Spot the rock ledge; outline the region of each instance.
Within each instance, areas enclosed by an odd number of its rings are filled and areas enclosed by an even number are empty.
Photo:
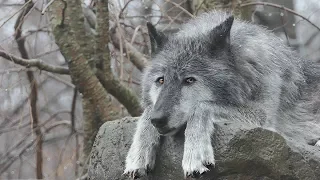
[[[239,125],[230,125],[224,124],[216,127],[217,132],[214,138],[214,144],[216,164],[216,168],[211,171],[200,178],[204,180],[223,179],[240,179],[251,180],[255,179],[268,180],[272,179],[291,180],[320,180],[320,152],[319,147],[314,147],[306,144],[305,149],[290,147],[286,142],[279,134],[259,128],[243,130],[238,129],[245,129]],[[90,157],[90,162],[88,170],[89,179],[96,179],[121,180],[130,179],[122,175],[124,168],[125,160],[127,152],[131,144],[136,125],[137,118],[127,117],[122,119],[105,123],[100,129],[97,135]],[[181,166],[183,151],[183,133],[173,137],[165,138],[158,155],[154,171],[147,177],[141,178],[144,180],[148,179],[153,180],[178,180],[183,179],[183,171]]]

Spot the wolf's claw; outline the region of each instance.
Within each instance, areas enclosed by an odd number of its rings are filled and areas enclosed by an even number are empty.
[[[133,179],[137,179],[142,177],[146,175],[147,174],[147,170],[145,169],[137,169],[133,170],[125,170],[125,172],[123,174],[128,176]]]
[[[191,176],[193,178],[200,178],[200,176],[204,173],[200,174],[200,172],[196,171],[195,171],[190,174],[188,175]]]
[[[185,178],[189,178],[189,177],[193,178],[197,178],[196,179],[201,177],[201,176],[215,167],[215,165],[216,164],[212,163],[206,162],[208,163],[204,163],[202,167],[203,168],[201,168],[197,170],[189,171],[185,172]]]

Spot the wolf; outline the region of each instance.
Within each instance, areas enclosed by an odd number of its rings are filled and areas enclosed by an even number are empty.
[[[185,138],[182,165],[185,177],[196,177],[210,170],[215,164],[214,152],[211,141],[214,134],[214,124],[218,122],[238,122],[247,124],[253,127],[261,127],[278,132],[288,139],[294,134],[300,133],[311,139],[320,138],[319,105],[320,94],[317,90],[320,78],[320,64],[303,59],[279,38],[266,28],[235,18],[230,12],[214,11],[201,15],[184,24],[178,32],[168,35],[158,32],[152,24],[147,23],[150,38],[152,53],[151,63],[145,68],[142,79],[142,104],[145,109],[137,124],[137,128],[126,159],[126,167],[123,172],[133,178],[138,178],[144,176],[154,168],[157,150],[160,145],[160,137],[173,135],[180,131],[184,131]],[[312,145],[320,145],[319,140]]]

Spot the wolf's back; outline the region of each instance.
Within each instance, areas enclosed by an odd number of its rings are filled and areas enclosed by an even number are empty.
[[[265,66],[270,68],[269,71],[274,71],[275,66],[288,67],[293,68],[302,66],[303,61],[296,52],[292,51],[289,47],[288,48],[282,40],[269,30],[261,26],[250,23],[236,18],[233,23],[230,35],[230,42],[233,48],[236,57],[241,58],[251,58]],[[198,38],[207,34],[213,29],[224,21],[228,17],[232,15],[228,12],[222,11],[212,11],[210,12],[201,14],[201,15],[191,20],[187,23],[183,25],[180,31],[175,34],[176,38],[180,39],[189,38]]]

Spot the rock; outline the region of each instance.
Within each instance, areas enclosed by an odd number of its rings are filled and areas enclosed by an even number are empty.
[[[215,151],[216,167],[199,179],[204,180],[209,180],[218,179],[222,180],[233,179],[242,179],[249,180],[254,179],[269,180],[274,179],[289,180],[320,180],[320,148],[309,145],[305,142],[301,142],[287,141],[277,133],[260,128],[255,128],[251,129],[244,126],[233,124],[216,125],[216,132],[213,138],[213,144]],[[88,173],[89,179],[94,179],[123,180],[130,179],[122,175],[124,168],[126,155],[131,144],[136,124],[137,118],[128,117],[123,119],[105,123],[100,129],[97,135],[90,157],[90,161]],[[148,177],[140,178],[143,180],[177,180],[184,179],[181,165],[183,153],[183,145],[184,139],[182,132],[174,137],[167,137],[163,138],[163,142],[158,155],[154,171]]]

